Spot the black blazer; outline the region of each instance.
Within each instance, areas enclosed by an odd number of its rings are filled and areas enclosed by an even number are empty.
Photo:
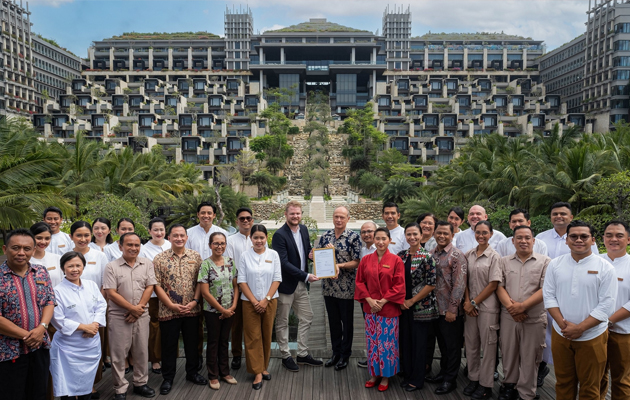
[[[282,276],[282,281],[278,289],[279,293],[286,294],[293,294],[299,282],[305,282],[309,273],[301,270],[301,262],[299,252],[291,230],[286,223],[275,232],[272,238],[272,249],[276,251],[280,257]],[[308,266],[308,256],[312,248],[310,241],[307,226],[299,224],[299,229],[301,236],[303,247],[304,255],[307,259],[306,262]]]

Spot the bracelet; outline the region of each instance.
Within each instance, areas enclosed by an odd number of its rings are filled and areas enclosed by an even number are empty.
[[[191,300],[194,301],[199,304],[200,302],[198,299],[194,298]]]

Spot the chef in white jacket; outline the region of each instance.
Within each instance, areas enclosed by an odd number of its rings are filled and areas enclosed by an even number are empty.
[[[95,282],[88,280],[82,280],[81,276],[87,262],[81,253],[72,251],[63,255],[60,260],[61,268],[65,272],[65,277],[60,284],[55,287],[55,296],[57,301],[52,322],[57,331],[51,344],[50,353],[50,369],[53,380],[53,391],[55,397],[84,399],[89,399],[101,356],[101,345],[98,332],[98,328],[106,325],[106,312],[107,304]]]

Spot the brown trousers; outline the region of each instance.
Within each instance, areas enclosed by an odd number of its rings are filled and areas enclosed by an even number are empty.
[[[242,305],[243,301],[239,298],[235,312],[231,319],[232,319],[231,338],[231,346],[232,356],[238,358],[242,357],[243,347],[243,322]]]
[[[610,371],[610,377],[612,382],[611,391],[611,400],[626,400],[630,399],[630,334],[620,334],[609,331],[607,355],[608,355],[608,362],[606,366],[606,370],[603,376],[601,386],[601,400],[605,400],[608,388],[609,378],[608,374]]]
[[[593,339],[586,341],[574,341],[564,338],[553,329],[552,334],[552,350],[556,379],[556,400],[575,400],[578,395],[578,382],[579,384],[579,400],[600,400],[601,381],[604,374],[607,360],[607,351],[608,331]]]
[[[247,371],[252,374],[259,374],[268,369],[270,356],[273,327],[277,309],[277,299],[272,299],[269,303],[265,312],[261,314],[257,312],[251,302],[247,301],[243,301],[243,322],[245,342],[245,347]]]
[[[232,322],[235,316],[225,319],[220,319],[221,313],[204,311],[207,332],[208,336],[207,340],[206,357],[206,362],[209,380],[215,380],[229,375],[229,338]]]
[[[126,393],[128,388],[129,384],[124,375],[125,365],[125,360],[130,353],[135,362],[133,372],[133,382],[134,386],[144,386],[148,381],[148,354],[149,318],[148,313],[144,313],[135,323],[127,323],[122,315],[110,315],[108,319],[109,342],[112,361],[112,374],[115,394]]]
[[[535,398],[537,386],[537,376],[538,368],[543,356],[543,351],[545,347],[546,322],[536,323],[520,323],[516,322],[509,316],[503,314],[501,317],[501,348],[503,364],[504,379],[504,383],[516,384],[517,389],[520,397],[525,400],[531,400]]]
[[[149,315],[150,319],[149,340],[148,346],[149,362],[153,363],[157,363],[161,362],[161,341],[160,328],[158,316],[159,310],[159,302],[158,298],[150,298],[149,303]]]
[[[495,358],[498,342],[499,318],[499,314],[491,313],[480,311],[477,317],[465,316],[464,335],[466,346],[466,355],[468,370],[468,378],[472,381],[479,381],[480,385],[491,389],[494,385]],[[483,348],[483,359],[480,355]]]

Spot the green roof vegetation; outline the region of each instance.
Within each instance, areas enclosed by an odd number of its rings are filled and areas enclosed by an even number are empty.
[[[524,36],[506,34],[503,32],[498,33],[496,32],[487,32],[465,33],[432,33],[431,32],[413,39],[438,40],[534,40],[530,37],[522,37]]]
[[[371,33],[370,31],[357,29],[348,27],[335,23],[329,22],[324,19],[313,19],[308,22],[305,22],[276,30],[267,31],[264,33],[271,32],[367,32]]]
[[[78,56],[66,48],[63,47],[58,44],[55,40],[46,38],[38,34],[37,35],[37,36],[46,42],[54,46],[71,54],[76,57],[78,57]]]
[[[204,31],[200,31],[196,32],[171,32],[173,33],[165,32],[142,33],[136,32],[125,32],[121,35],[113,36],[110,38],[103,40],[194,40],[215,39],[220,38],[218,35]]]

